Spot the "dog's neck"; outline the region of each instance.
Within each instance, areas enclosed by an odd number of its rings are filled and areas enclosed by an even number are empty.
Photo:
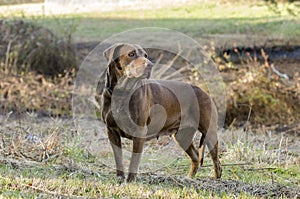
[[[134,78],[122,77],[117,80],[119,81],[112,81],[112,80],[108,73],[106,73],[106,76],[105,89],[111,96],[114,91],[125,93],[123,92],[128,92],[128,93],[134,90],[139,87],[143,86],[144,85],[147,78]]]
[[[135,90],[135,89],[144,85],[146,80],[145,78],[131,78],[123,77],[119,79],[118,82],[115,87],[114,90],[122,92],[131,92]]]

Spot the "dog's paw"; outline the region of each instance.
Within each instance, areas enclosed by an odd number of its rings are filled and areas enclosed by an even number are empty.
[[[128,175],[127,182],[130,183],[135,181],[136,179],[137,174],[135,173],[129,173]]]
[[[220,164],[215,168],[215,170],[214,175],[215,179],[220,179],[222,175],[222,168]]]
[[[222,169],[219,170],[219,171],[215,176],[216,179],[220,179],[222,175]]]
[[[125,176],[123,175],[118,175],[117,174],[116,179],[119,184],[122,184],[125,180]]]
[[[117,181],[119,184],[123,183],[125,179],[125,175],[123,171],[119,170],[117,170],[117,174],[116,177]]]

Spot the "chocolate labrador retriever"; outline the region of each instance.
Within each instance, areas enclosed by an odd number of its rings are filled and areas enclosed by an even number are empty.
[[[217,117],[217,113],[215,105],[209,95],[198,87],[178,81],[154,80],[149,79],[153,64],[149,60],[146,53],[143,48],[138,45],[128,44],[116,44],[105,50],[104,55],[108,62],[106,73],[105,87],[102,94],[102,103],[101,108],[102,118],[107,128],[108,136],[115,156],[117,178],[121,181],[125,180],[123,164],[121,137],[124,137],[133,140],[133,146],[127,182],[135,181],[145,141],[153,138],[157,138],[162,135],[172,135],[175,140],[191,159],[191,167],[187,177],[192,177],[196,174],[199,164],[202,165],[205,145],[207,145],[213,161],[215,178],[220,178],[222,170],[218,156]],[[198,150],[193,144],[194,134],[198,129],[202,134]]]

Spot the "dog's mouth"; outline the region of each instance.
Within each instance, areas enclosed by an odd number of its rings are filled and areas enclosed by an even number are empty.
[[[135,68],[127,67],[130,69],[125,70],[125,73],[126,77],[131,78],[139,78],[141,79],[150,78],[152,67],[150,66],[145,66],[147,67],[141,66],[139,67],[133,67]]]

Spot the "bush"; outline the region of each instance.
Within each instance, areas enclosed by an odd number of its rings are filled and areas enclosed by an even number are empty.
[[[234,120],[238,123],[243,123],[248,120],[248,116],[251,109],[250,123],[254,125],[263,125],[268,126],[277,124],[282,125],[294,124],[299,122],[300,114],[300,108],[299,104],[300,98],[299,94],[300,92],[300,79],[296,74],[292,81],[283,79],[279,79],[277,75],[269,75],[271,71],[266,67],[261,66],[255,68],[247,69],[244,71],[240,71],[237,80],[232,82],[227,86],[229,98],[228,103],[227,118],[227,124],[230,124]]]
[[[4,70],[20,74],[32,71],[45,75],[53,77],[71,70],[71,69],[76,67],[76,54],[69,38],[67,39],[60,38],[54,35],[50,30],[22,20],[0,20],[0,65]]]

